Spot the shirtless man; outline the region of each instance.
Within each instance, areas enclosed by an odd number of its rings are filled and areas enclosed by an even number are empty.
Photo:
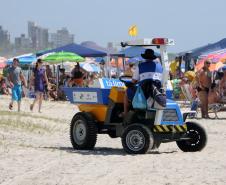
[[[201,110],[202,118],[209,118],[208,111],[208,96],[209,90],[211,86],[211,72],[209,71],[210,61],[208,60],[207,59],[204,63],[204,67],[198,72],[197,77],[198,85],[197,89],[199,98],[201,103]]]

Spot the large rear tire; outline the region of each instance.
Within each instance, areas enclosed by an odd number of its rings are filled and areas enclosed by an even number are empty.
[[[124,131],[121,138],[123,147],[126,152],[130,154],[146,154],[149,149],[153,148],[154,143],[154,139],[153,135],[148,127],[144,125],[140,124],[132,124],[128,126]]]
[[[70,138],[72,145],[74,149],[83,150],[89,150],[93,149],[96,143],[97,139],[97,127],[95,122],[91,114],[83,112],[78,112],[80,113],[75,114],[71,122],[70,129]]]
[[[207,135],[204,128],[200,125],[194,122],[187,122],[187,131],[186,136],[191,139],[179,141],[176,142],[178,147],[183,151],[186,152],[195,152],[200,151],[206,146],[207,140]]]

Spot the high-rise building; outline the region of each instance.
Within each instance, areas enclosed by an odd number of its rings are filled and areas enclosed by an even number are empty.
[[[36,48],[36,39],[37,41],[36,34],[36,30],[37,26],[34,22],[28,21],[28,38],[32,39],[31,40],[31,46],[32,48]]]
[[[32,48],[37,50],[44,49],[48,47],[48,29],[46,29],[36,25],[34,22],[29,21],[28,24],[28,36],[31,40],[32,46]]]
[[[0,48],[5,49],[9,47],[10,43],[10,35],[8,31],[7,30],[3,30],[2,26],[0,26]]]
[[[48,47],[48,34],[49,36],[48,31],[48,29],[40,28],[42,27],[37,27],[36,32],[36,39],[37,37],[36,42],[36,49],[41,50],[39,49],[44,49]]]
[[[70,44],[74,42],[74,35],[69,33],[70,32],[66,29],[68,28],[62,28],[61,30],[57,30],[57,32],[55,33],[51,33],[50,36],[49,42],[51,43],[52,47],[59,47],[65,45]]]
[[[15,40],[15,48],[20,49],[30,49],[31,47],[31,40],[30,39],[25,37],[25,34],[21,34],[21,36],[20,37],[16,37]]]

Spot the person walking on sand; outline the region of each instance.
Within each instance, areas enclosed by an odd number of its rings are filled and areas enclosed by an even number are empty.
[[[34,85],[35,95],[36,97],[34,101],[30,106],[30,110],[33,111],[34,106],[38,100],[39,109],[39,113],[41,113],[41,108],[43,97],[43,96],[45,89],[45,84],[46,82],[48,88],[48,81],[45,69],[42,66],[42,60],[40,59],[38,59],[36,63],[36,65],[34,69],[31,78],[31,82],[32,80]]]
[[[16,101],[18,105],[18,112],[20,112],[21,103],[22,93],[22,82],[25,87],[27,86],[27,85],[26,81],[21,69],[18,65],[19,65],[19,61],[16,57],[15,59],[14,57],[12,67],[9,68],[8,75],[8,79],[10,86],[12,89],[12,99],[9,105],[9,109],[11,110],[13,109],[13,105],[14,101]]]
[[[210,63],[209,59],[204,62],[204,67],[199,71],[196,78],[197,78],[198,85],[197,89],[199,98],[201,103],[201,112],[202,118],[209,118],[208,111],[208,98],[209,90],[211,86],[211,73],[209,69]]]

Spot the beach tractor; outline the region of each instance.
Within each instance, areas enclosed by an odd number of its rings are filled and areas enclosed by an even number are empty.
[[[185,152],[195,152],[200,151],[206,146],[207,140],[207,135],[203,127],[197,123],[190,121],[185,121],[190,112],[186,112],[182,114],[179,106],[174,100],[167,99],[165,108],[151,107],[143,109],[137,109],[130,105],[129,113],[123,116],[125,117],[120,116],[123,111],[123,106],[124,96],[126,92],[126,86],[130,85],[130,80],[127,76],[122,76],[118,79],[108,78],[101,78],[96,81],[92,87],[64,87],[64,91],[68,99],[73,103],[78,104],[79,112],[75,114],[70,123],[70,138],[73,148],[77,150],[92,150],[95,146],[98,134],[107,134],[112,138],[121,138],[123,149],[130,154],[144,154],[151,150],[159,147],[161,143],[175,142],[180,149]],[[167,96],[168,91],[167,87],[169,70],[168,55],[166,50],[167,46],[174,45],[174,40],[165,38],[155,38],[153,39],[146,39],[134,40],[120,43],[122,47],[133,46],[138,46],[148,48],[154,47],[160,50],[160,61],[163,67],[162,84],[163,91],[165,91]]]

